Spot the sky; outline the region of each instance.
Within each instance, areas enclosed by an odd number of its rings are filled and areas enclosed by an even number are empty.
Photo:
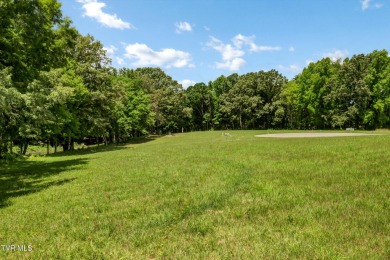
[[[89,34],[102,43],[112,61],[112,65],[118,68],[159,67],[185,87],[202,82],[207,83],[222,75],[240,74],[275,69],[290,79],[299,73],[311,62],[327,57],[335,60],[383,49],[390,50],[390,0],[207,0],[60,0],[64,16],[70,17],[78,31],[84,35]]]

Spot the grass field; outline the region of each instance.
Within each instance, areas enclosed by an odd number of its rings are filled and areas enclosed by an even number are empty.
[[[390,131],[380,136],[283,139],[254,138],[254,136],[268,131],[230,131],[231,136],[224,136],[218,131],[180,134],[170,137],[149,138],[129,145],[103,147],[42,157],[31,157],[24,161],[0,165],[0,245],[18,245],[31,246],[31,252],[13,252],[0,249],[0,258],[21,259],[176,259],[180,258],[235,259],[325,258],[370,259],[390,259]]]

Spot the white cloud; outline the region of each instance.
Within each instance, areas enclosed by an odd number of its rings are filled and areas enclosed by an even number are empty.
[[[120,65],[125,65],[125,63],[124,59],[116,55],[117,50],[119,50],[113,45],[108,46],[110,47],[106,47],[102,48],[106,51],[107,56],[109,57],[115,62]]]
[[[240,67],[244,65],[246,61],[240,57],[244,56],[245,52],[239,49],[241,47],[236,47],[230,44],[226,44],[214,37],[211,37],[211,41],[207,42],[207,46],[219,52],[222,56],[222,58],[223,62],[217,62],[216,64],[216,68],[221,69],[227,69],[232,71],[236,71],[240,69]]]
[[[125,49],[125,57],[129,59],[135,59],[137,60],[131,64],[134,66],[144,67],[147,66],[156,66],[168,68],[174,67],[176,68],[189,67],[193,67],[194,65],[190,63],[191,59],[191,55],[189,53],[169,48],[158,51],[153,50],[145,44],[136,43],[127,45]]]
[[[371,0],[362,0],[361,2],[361,6],[362,10],[364,10],[368,9],[370,4]]]
[[[254,52],[271,51],[280,51],[281,49],[280,47],[276,46],[275,47],[271,46],[258,46],[254,44],[250,46],[252,47],[251,48],[250,50]]]
[[[125,62],[123,58],[119,57],[115,57],[115,59],[116,63],[117,63],[122,66],[125,65]]]
[[[121,29],[121,30],[134,28],[133,25],[118,18],[116,14],[110,14],[103,12],[102,8],[106,7],[106,4],[97,0],[77,0],[77,2],[81,3],[84,10],[84,15],[96,20],[97,21],[103,25],[110,28]]]
[[[192,25],[187,22],[180,22],[175,24],[176,28],[176,33],[189,32],[193,31],[192,30]]]
[[[302,71],[302,69],[299,65],[294,64],[287,66],[279,65],[278,68],[279,69],[282,71],[289,72],[298,73]]]
[[[109,57],[113,57],[115,53],[117,50],[117,48],[115,46],[111,45],[109,47],[105,47],[103,48],[106,52],[106,53]]]
[[[255,36],[254,35],[250,36],[250,37],[239,34],[233,38],[233,42],[236,47],[241,48],[242,48],[243,44],[249,45],[250,47],[250,51],[254,52],[271,51],[277,51],[281,50],[281,48],[276,46],[268,46],[256,45],[254,41],[255,40]]]
[[[241,34],[237,34],[232,40],[232,44],[226,44],[216,38],[211,36],[211,40],[206,45],[219,52],[222,56],[222,62],[216,62],[215,64],[217,69],[227,69],[232,71],[236,71],[240,69],[246,62],[242,57],[245,55],[244,46],[249,46],[249,51],[251,52],[274,51],[278,51],[282,49],[280,47],[256,45],[254,41],[256,37],[253,35],[248,37]]]
[[[216,64],[216,68],[221,69],[227,69],[231,71],[236,71],[240,70],[241,67],[246,64],[246,61],[244,59],[240,58],[233,58],[235,59],[225,61],[223,62],[217,62]]]
[[[190,86],[192,86],[196,84],[196,82],[192,80],[187,79],[183,79],[185,80],[179,81],[179,85],[180,83],[183,87],[184,88],[186,89]]]
[[[291,48],[290,46],[288,50],[291,52],[294,52],[295,50],[295,49],[292,45]]]
[[[207,26],[202,27],[204,28],[204,30],[208,31],[212,30]]]
[[[322,55],[324,59],[325,58],[327,57],[329,58],[334,62],[335,62],[340,59],[342,60],[343,59],[349,54],[347,50],[335,50],[332,52],[325,53]]]
[[[369,8],[373,8],[378,9],[384,6],[382,5],[384,4],[376,3],[372,3],[372,0],[361,0],[361,9],[364,11],[368,9]]]
[[[230,44],[225,44],[221,41],[218,39],[214,37],[211,37],[211,41],[207,43],[207,47],[208,46],[221,53],[222,57],[222,58],[224,61],[231,60],[235,58],[243,56],[246,53],[238,48],[236,48]]]
[[[239,48],[242,48],[243,44],[247,44],[250,45],[254,42],[255,36],[253,36],[253,35],[249,37],[239,34],[235,36],[232,41],[233,41],[234,45]]]

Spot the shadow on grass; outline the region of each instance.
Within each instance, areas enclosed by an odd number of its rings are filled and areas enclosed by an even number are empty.
[[[52,186],[57,186],[72,182],[76,178],[71,178],[59,180],[50,180],[50,177],[57,175],[63,172],[79,168],[81,166],[86,164],[88,159],[84,158],[80,158],[62,161],[52,162],[44,162],[30,161],[26,160],[26,157],[22,157],[17,160],[10,163],[2,162],[0,160],[0,208],[5,207],[10,205],[9,198],[22,196],[41,191]],[[131,148],[131,144],[140,144],[150,142],[163,136],[148,136],[150,137],[133,138],[130,142],[118,144],[102,145],[98,146],[96,145],[87,148],[47,155],[47,156],[52,157],[80,156],[93,153],[114,151],[118,150]]]
[[[147,143],[163,137],[166,135],[150,135],[146,137],[140,137],[134,138],[127,142],[126,145],[131,144],[138,144]]]
[[[22,196],[38,192],[53,186],[57,186],[72,182],[75,178],[70,178],[58,180],[50,180],[50,177],[54,176],[66,171],[76,169],[87,163],[87,159],[74,159],[70,160],[55,162],[45,162],[23,161],[16,162],[11,165],[3,164],[0,165],[1,172],[0,173],[0,208],[10,206],[9,198]]]
[[[106,152],[127,149],[132,148],[132,147],[128,145],[137,144],[141,144],[150,142],[164,136],[150,136],[148,137],[144,137],[134,138],[129,141],[124,143],[114,144],[110,144],[106,145],[102,144],[98,145],[92,145],[85,148],[73,150],[73,151],[60,152],[51,154],[45,156],[56,157],[70,156],[79,155],[84,155],[101,152]]]

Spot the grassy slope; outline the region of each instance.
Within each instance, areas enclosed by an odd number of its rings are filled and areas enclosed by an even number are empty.
[[[102,148],[95,152],[80,152],[63,156],[40,157],[6,167],[1,164],[0,183],[0,244],[24,244],[33,246],[33,252],[0,252],[0,257],[21,258],[66,258],[70,259],[91,258],[195,258],[361,258],[390,258],[390,163],[390,135],[378,136],[293,139],[266,139],[253,137],[262,131],[231,131],[232,137],[221,136],[221,132],[199,132],[160,138],[142,143],[116,147]]]

